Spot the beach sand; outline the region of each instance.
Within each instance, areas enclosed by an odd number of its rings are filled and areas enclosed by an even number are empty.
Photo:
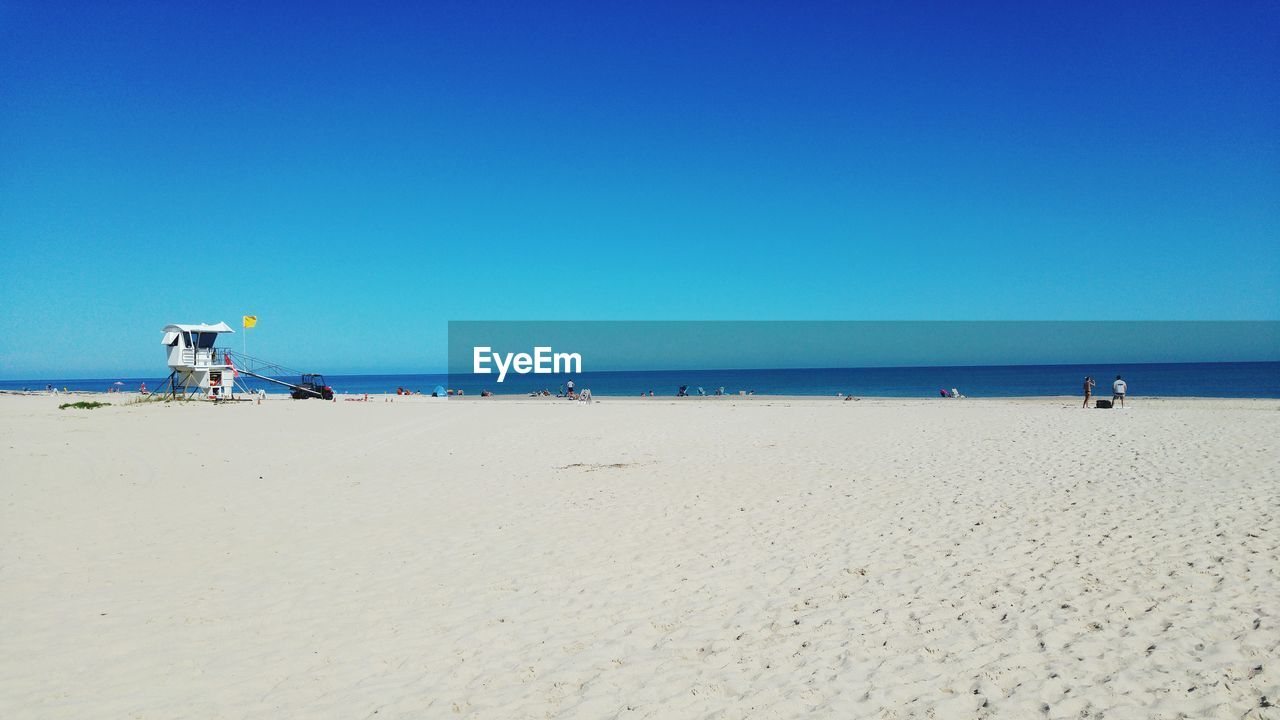
[[[1078,398],[946,401],[746,398],[604,399],[589,406],[555,400],[378,398],[369,403],[271,400],[260,405],[156,404],[59,411],[60,397],[0,397],[0,715],[6,718],[792,718],[1280,718],[1280,409],[1280,401],[1132,399],[1124,411],[1081,410]]]

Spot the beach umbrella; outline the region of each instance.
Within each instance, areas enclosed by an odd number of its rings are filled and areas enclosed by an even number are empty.
[[[116,385],[123,385],[126,384],[122,381],[117,381],[113,384]]]

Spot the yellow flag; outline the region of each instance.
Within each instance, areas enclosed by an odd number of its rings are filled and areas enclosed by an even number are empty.
[[[255,327],[257,322],[257,315],[244,315],[243,318],[243,327],[246,329]]]

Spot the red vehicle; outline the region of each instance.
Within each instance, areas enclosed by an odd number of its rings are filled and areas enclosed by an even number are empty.
[[[293,399],[319,398],[325,400],[332,400],[334,396],[332,388],[326,385],[322,374],[302,374],[300,382],[296,385],[291,393]]]

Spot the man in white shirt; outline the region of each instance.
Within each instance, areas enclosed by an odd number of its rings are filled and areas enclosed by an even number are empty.
[[[1113,384],[1113,403],[1118,401],[1120,407],[1124,408],[1124,401],[1127,390],[1127,384],[1120,375],[1117,375]]]

